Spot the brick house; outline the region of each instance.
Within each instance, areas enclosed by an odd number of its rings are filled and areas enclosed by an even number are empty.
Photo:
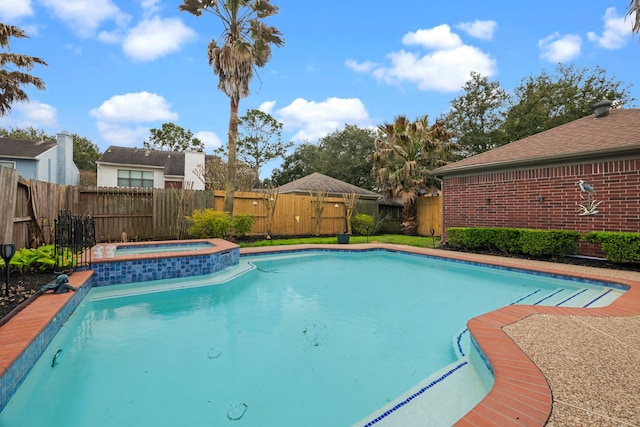
[[[640,109],[611,109],[611,101],[602,101],[594,104],[594,114],[439,168],[432,172],[442,180],[443,206],[443,228],[458,226],[505,227],[576,230],[581,232],[596,231],[640,231]],[[585,214],[584,207],[589,196],[598,204],[593,213]],[[586,194],[578,184],[581,179],[595,189],[595,194]],[[597,254],[596,248],[583,243],[579,251],[584,254]]]

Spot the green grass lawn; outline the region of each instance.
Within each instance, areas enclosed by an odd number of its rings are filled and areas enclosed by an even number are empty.
[[[398,244],[420,247],[435,247],[439,245],[440,241],[439,237],[431,238],[433,237],[412,236],[392,234],[386,234],[382,235],[360,236],[350,236],[349,243],[359,243],[374,242]],[[240,247],[250,247],[302,244],[337,244],[337,237],[313,237],[297,238],[281,239],[275,238],[271,240],[266,239],[252,242],[239,242]]]

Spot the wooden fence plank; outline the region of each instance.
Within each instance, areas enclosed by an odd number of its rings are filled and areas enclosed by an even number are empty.
[[[431,235],[429,230],[433,229],[436,236],[440,236],[442,232],[442,197],[438,196],[434,196],[430,197],[422,197],[417,199],[418,217],[418,235],[428,236]]]
[[[18,176],[17,172],[13,169],[5,167],[0,167],[0,189],[2,189],[2,204],[0,204],[0,231],[2,234],[2,243],[7,243],[11,242],[16,243],[13,235],[14,229],[14,219],[18,195],[17,188]]]

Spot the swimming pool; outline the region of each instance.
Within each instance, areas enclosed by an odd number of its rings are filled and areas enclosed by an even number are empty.
[[[211,287],[193,281],[198,288],[175,290],[189,283],[177,280],[161,283],[165,293],[139,294],[140,285],[94,289],[56,338],[0,418],[0,425],[10,425],[22,415],[36,416],[43,413],[45,425],[121,425],[131,423],[193,425],[222,423],[243,411],[242,425],[349,425],[391,400],[437,369],[456,359],[451,340],[470,317],[533,296],[541,303],[550,302],[560,289],[567,290],[567,296],[554,302],[569,301],[568,295],[598,290],[590,284],[399,254],[382,253],[348,254],[342,252],[268,258],[250,257],[256,268],[234,279]],[[463,286],[452,294],[447,294],[455,280]],[[282,381],[294,376],[302,381],[296,386]],[[319,257],[324,261],[317,271],[312,266]],[[28,411],[36,400],[39,411]],[[150,389],[161,392],[147,399]],[[176,340],[172,345],[165,341],[169,336]],[[354,319],[354,310],[365,309]],[[125,334],[135,342],[126,344]],[[325,291],[334,294],[333,303]]]

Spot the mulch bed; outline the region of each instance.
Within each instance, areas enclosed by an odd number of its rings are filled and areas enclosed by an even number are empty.
[[[551,262],[592,267],[628,271],[636,271],[640,272],[640,263],[612,263],[604,259],[598,258],[571,256],[549,257],[538,257],[522,256],[494,251],[467,251],[456,249],[446,246],[442,246],[438,249],[462,252],[474,253],[486,255],[491,255],[503,257],[525,259]]]
[[[52,273],[26,273],[24,274],[11,274],[9,280],[9,294],[5,296],[5,282],[4,274],[0,283],[0,319],[2,319],[14,310],[22,303],[37,293],[45,285],[55,280],[56,275]],[[0,320],[0,324],[5,323]]]

